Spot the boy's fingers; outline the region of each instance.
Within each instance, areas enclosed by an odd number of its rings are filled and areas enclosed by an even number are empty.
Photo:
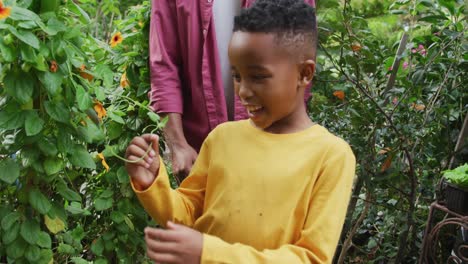
[[[131,155],[126,158],[130,161],[135,161],[138,160],[140,161],[134,163],[132,162],[132,164],[137,165],[138,165],[145,168],[149,168],[150,164],[145,161],[146,160],[139,160],[140,156],[137,156]]]
[[[145,234],[148,238],[156,240],[164,241],[165,242],[178,241],[179,236],[178,235],[177,233],[172,230],[167,230],[152,228],[147,227],[146,229],[145,227]]]
[[[147,249],[147,254],[149,258],[157,263],[166,263],[170,264],[175,263],[180,263],[179,259],[176,255],[170,254],[164,254],[158,253],[148,250]]]
[[[127,148],[126,155],[128,160],[144,160],[146,163],[151,164],[154,158],[149,156],[149,152],[147,155],[147,149],[143,149],[136,145],[131,145]],[[130,156],[134,156],[138,158],[132,159],[130,157]]]
[[[172,242],[165,242],[152,239],[147,236],[145,236],[145,240],[148,250],[159,253],[177,253],[180,246],[176,243]]]

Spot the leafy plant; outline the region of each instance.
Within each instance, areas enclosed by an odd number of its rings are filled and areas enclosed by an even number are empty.
[[[465,164],[451,170],[447,170],[443,172],[443,178],[444,176],[447,180],[449,182],[462,188],[468,188],[468,164]]]

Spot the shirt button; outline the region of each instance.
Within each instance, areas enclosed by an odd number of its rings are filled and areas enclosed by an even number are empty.
[[[209,4],[210,2],[211,4],[212,0],[207,0]]]
[[[207,30],[205,29],[203,29],[203,34],[207,35],[205,34],[207,34]]]

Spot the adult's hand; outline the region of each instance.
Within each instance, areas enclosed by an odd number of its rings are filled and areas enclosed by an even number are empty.
[[[176,175],[179,181],[183,180],[189,173],[198,155],[196,151],[188,144],[183,132],[182,119],[181,114],[175,113],[167,113],[168,121],[164,129],[165,136],[171,155],[172,167],[174,175]]]

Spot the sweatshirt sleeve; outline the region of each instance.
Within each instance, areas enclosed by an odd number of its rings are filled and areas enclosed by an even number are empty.
[[[189,176],[181,183],[180,187],[175,190],[171,188],[167,171],[162,159],[160,157],[160,168],[157,176],[153,183],[148,189],[141,191],[136,190],[131,182],[132,187],[138,198],[145,209],[156,222],[165,227],[168,220],[191,227],[195,221],[203,212],[203,204],[205,193],[207,175],[207,171],[209,163],[209,149],[206,142],[202,145],[198,158],[193,166]]]
[[[151,80],[151,90],[148,94],[153,110],[159,113],[183,113],[183,106],[182,87],[179,74],[181,62],[180,51],[180,46],[178,42],[177,25],[177,14],[175,6],[176,1],[166,1],[153,0],[151,11],[149,41],[149,64]]]
[[[295,243],[284,245],[276,249],[258,250],[250,246],[237,243],[233,244],[228,243],[217,237],[204,234],[202,258],[201,264],[214,263],[266,263],[270,264],[281,263],[331,263],[335,252],[345,218],[350,197],[355,173],[355,157],[347,144],[343,142],[336,146],[328,153],[320,174],[314,186],[310,199],[307,217],[304,225],[301,229],[301,234]]]

